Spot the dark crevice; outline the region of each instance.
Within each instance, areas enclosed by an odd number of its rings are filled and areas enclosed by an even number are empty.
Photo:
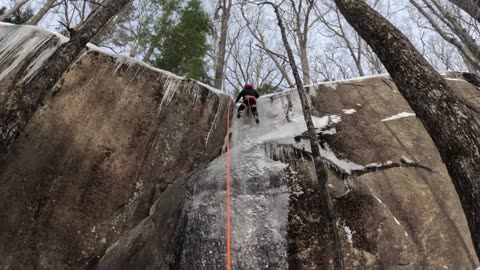
[[[468,82],[472,84],[477,87],[477,90],[480,89],[480,76],[476,74],[468,73],[462,73],[463,78]]]

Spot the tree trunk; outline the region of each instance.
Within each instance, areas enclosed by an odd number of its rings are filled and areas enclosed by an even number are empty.
[[[480,22],[480,0],[448,0],[451,2],[456,5],[469,14],[479,22]]]
[[[439,151],[451,177],[462,204],[466,216],[477,255],[480,259],[480,199],[480,147],[480,127],[466,106],[458,100],[444,79],[423,57],[400,31],[362,0],[334,0],[346,19],[367,42],[379,57],[392,77],[398,88],[410,105],[430,135]]]
[[[142,61],[146,63],[148,63],[154,51],[155,47],[152,45],[150,45],[145,54]]]
[[[27,82],[18,82],[7,91],[9,95],[4,99],[4,103],[0,105],[0,160],[5,158],[8,152],[11,148],[15,140],[26,125],[34,112],[38,108],[45,97],[49,95],[54,86],[68,68],[78,57],[88,42],[94,38],[94,37],[108,21],[132,0],[107,0],[102,7],[97,8],[88,18],[72,35],[71,39],[67,42],[61,45],[31,79]]]
[[[223,81],[224,83],[225,69],[225,63],[226,47],[228,31],[228,25],[231,12],[232,0],[219,0],[223,2],[222,13],[221,32],[220,39],[218,45],[219,49],[216,57],[215,74],[214,83],[214,87],[218,89],[222,89]]]
[[[310,70],[308,56],[307,45],[307,41],[305,40],[301,40],[300,45],[300,56],[302,69],[303,77],[303,81],[304,85],[309,85],[311,84],[310,75]]]
[[[320,202],[322,215],[325,219],[328,233],[327,238],[330,242],[331,251],[334,261],[335,269],[338,270],[344,269],[343,255],[336,227],[336,219],[332,200],[328,188],[328,177],[325,165],[321,158],[320,147],[312,118],[311,109],[310,104],[305,91],[293,53],[288,41],[286,32],[278,6],[270,2],[264,2],[269,4],[274,8],[279,28],[281,32],[282,40],[288,55],[289,63],[292,69],[292,73],[295,80],[296,86],[302,105],[303,112],[307,126],[315,168],[319,184],[320,196],[323,200]]]
[[[37,25],[40,21],[47,13],[53,6],[56,2],[58,0],[48,0],[34,17],[30,20],[28,24],[33,25]]]
[[[4,14],[0,16],[0,22],[4,21],[6,19],[12,14],[16,11],[18,10],[24,5],[31,0],[20,0],[22,1],[18,1],[11,9],[7,10]]]

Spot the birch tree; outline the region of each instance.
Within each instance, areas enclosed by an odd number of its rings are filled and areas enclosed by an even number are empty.
[[[335,0],[338,7],[346,19],[367,42],[373,49],[379,57],[392,77],[398,88],[410,105],[430,135],[440,153],[459,196],[467,219],[477,256],[480,257],[480,199],[480,146],[480,126],[465,105],[455,95],[445,80],[425,59],[415,48],[404,34],[362,0]]]

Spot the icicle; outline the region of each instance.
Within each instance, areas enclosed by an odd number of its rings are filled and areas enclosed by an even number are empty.
[[[168,78],[167,78],[163,86],[164,86],[163,98],[159,107],[159,111],[161,112],[164,106],[168,106],[173,99],[174,96],[182,81],[177,79],[177,78],[170,77]]]
[[[224,104],[220,98],[216,114],[212,124],[211,125],[210,129],[206,137],[205,145],[205,149],[207,148],[210,136],[213,130],[216,128],[217,124],[217,120],[218,116],[223,109],[224,108]],[[228,115],[227,117],[229,117]]]
[[[42,46],[54,37],[48,34],[43,34],[34,27],[25,27],[11,26],[3,24],[0,27],[2,34],[0,34],[0,64],[4,64],[13,60],[0,74],[0,80],[2,80],[22,62],[28,57],[32,55]]]

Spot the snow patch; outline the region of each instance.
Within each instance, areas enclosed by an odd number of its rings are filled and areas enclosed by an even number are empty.
[[[323,84],[323,85],[332,89],[336,90],[338,85],[337,82],[326,82],[321,84]]]
[[[399,225],[401,226],[401,223],[395,218],[397,217],[393,217],[394,221]]]
[[[343,112],[344,114],[348,114],[348,115],[356,113],[358,111],[355,109],[344,109]]]
[[[384,73],[382,74],[378,74],[367,76],[355,77],[347,79],[339,80],[331,82],[322,82],[317,85],[323,85],[335,83],[339,83],[357,81],[363,81],[368,79],[377,78],[390,78],[390,76],[388,73]]]
[[[401,159],[402,162],[406,164],[411,164],[415,163],[414,161],[404,156],[402,156]]]
[[[284,120],[280,122],[275,122],[273,126],[269,129],[265,129],[263,134],[256,140],[260,143],[288,138],[292,138],[303,133],[307,131],[306,123],[303,116],[298,113],[290,113],[289,116],[290,121]],[[339,123],[341,120],[341,116],[337,115],[326,115],[328,116],[318,117],[312,116],[312,120],[315,127],[318,131],[322,130],[329,126],[329,125]],[[333,134],[337,132],[330,129],[326,134]]]
[[[348,226],[344,225],[343,228],[346,234],[347,238],[347,243],[352,244],[353,244],[353,237],[352,232],[350,228]]]
[[[328,116],[321,117],[321,118],[313,116],[312,115],[312,120],[314,125],[316,129],[323,129],[329,125],[334,124],[341,122],[341,116],[339,115],[326,115]]]
[[[403,112],[398,114],[397,114],[387,118],[380,120],[383,122],[395,120],[408,117],[416,116],[416,114],[414,113]]]
[[[387,161],[385,162],[378,164],[380,163],[372,163],[365,165],[365,168],[372,168],[374,167],[379,168],[384,166],[393,164],[393,162],[391,161]]]
[[[457,78],[444,78],[451,81],[457,81],[468,82],[466,80]]]
[[[352,171],[356,170],[360,170],[364,169],[364,166],[360,165],[357,164],[348,160],[345,160],[339,159],[326,143],[325,142],[324,147],[320,148],[321,155],[324,159],[325,158],[342,169],[346,172],[350,174]]]
[[[383,204],[383,202],[376,196],[374,196],[378,202]]]

